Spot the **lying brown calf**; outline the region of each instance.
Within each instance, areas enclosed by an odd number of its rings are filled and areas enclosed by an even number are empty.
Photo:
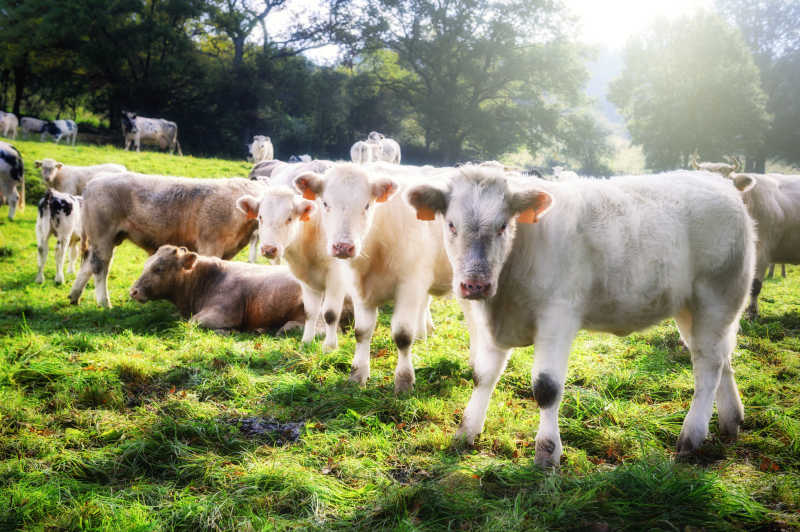
[[[201,256],[182,247],[163,245],[146,262],[142,274],[130,290],[130,297],[142,303],[149,300],[166,299],[175,304],[183,316],[203,327],[219,331],[233,329],[253,331],[260,330],[283,331],[302,324],[305,318],[300,284],[285,267],[255,265],[246,263],[227,261],[213,257]]]

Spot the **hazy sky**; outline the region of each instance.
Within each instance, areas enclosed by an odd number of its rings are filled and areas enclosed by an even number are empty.
[[[643,30],[657,17],[674,17],[691,13],[702,8],[709,9],[713,8],[713,0],[564,0],[567,7],[580,18],[579,26],[575,28],[577,39],[585,43],[603,45],[609,48],[621,48],[629,37]],[[289,13],[311,9],[318,5],[318,0],[289,0],[287,9],[269,16],[268,31],[274,34],[279,33],[289,18]],[[336,48],[332,46],[307,52],[307,56],[316,62],[330,62],[336,58]]]

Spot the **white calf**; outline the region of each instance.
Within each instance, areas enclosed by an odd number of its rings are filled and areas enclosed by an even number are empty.
[[[25,192],[24,165],[22,157],[15,147],[5,142],[0,141],[0,197],[4,198],[9,204],[8,219],[13,221],[17,207],[22,211],[25,206]]]
[[[57,240],[55,249],[56,267],[55,283],[60,284],[64,282],[64,275],[63,268],[66,251],[69,247],[68,273],[73,274],[75,270],[74,265],[79,255],[79,246],[81,238],[81,214],[82,200],[79,196],[75,196],[48,189],[44,197],[39,201],[36,225],[36,231],[38,255],[38,273],[36,279],[37,283],[44,283],[44,270],[48,253],[48,242],[51,235],[55,235]]]
[[[405,392],[412,388],[415,380],[411,349],[415,337],[425,334],[432,323],[426,323],[426,311],[430,295],[442,295],[448,293],[451,280],[451,269],[443,248],[441,230],[434,224],[421,223],[397,193],[403,185],[425,181],[424,173],[397,166],[336,164],[323,175],[308,173],[295,178],[295,186],[308,199],[320,198],[322,226],[325,234],[324,252],[332,257],[346,261],[351,276],[355,314],[355,335],[357,343],[350,380],[363,385],[369,377],[371,337],[374,331],[379,305],[395,301],[391,325],[393,338],[398,350],[398,361],[395,373],[395,392]]]
[[[18,128],[18,120],[16,116],[12,113],[0,111],[0,130],[2,130],[3,136],[11,138],[16,140]]]
[[[471,444],[482,431],[490,398],[513,347],[536,345],[532,375],[534,396],[541,410],[535,461],[540,466],[558,465],[562,450],[557,414],[564,387],[571,344],[580,328],[624,335],[674,316],[684,342],[692,353],[695,382],[693,401],[676,446],[682,455],[696,450],[705,438],[716,397],[722,435],[736,437],[744,413],[731,368],[731,356],[755,261],[755,235],[750,217],[733,187],[718,175],[679,171],[658,175],[616,178],[611,180],[578,180],[566,183],[510,179],[495,169],[461,168],[440,183],[411,187],[406,197],[421,219],[442,221],[446,250],[453,268],[453,289],[466,302],[475,387],[456,436]]]
[[[270,137],[261,135],[253,136],[253,140],[249,146],[249,152],[248,161],[252,162],[257,164],[264,161],[269,161],[273,159],[274,153],[274,149]]]
[[[71,166],[52,159],[35,160],[35,166],[41,170],[42,179],[48,187],[64,193],[75,195],[82,195],[87,183],[102,173],[115,173],[127,171],[125,166],[117,164],[103,164],[91,166]]]

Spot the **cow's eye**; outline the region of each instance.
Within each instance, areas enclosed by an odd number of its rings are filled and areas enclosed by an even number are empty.
[[[452,235],[456,235],[457,233],[456,229],[453,223],[451,222],[449,222],[448,226],[450,231]]]
[[[365,207],[365,210],[368,210],[370,206],[370,203],[368,202]]]
[[[500,228],[498,231],[498,235],[502,235],[506,229],[507,227],[507,223],[504,223]]]
[[[287,224],[291,223],[292,219],[290,216],[289,218],[287,218],[286,222]]]
[[[323,202],[323,206],[326,208],[328,208],[329,207],[327,203],[324,200]]]

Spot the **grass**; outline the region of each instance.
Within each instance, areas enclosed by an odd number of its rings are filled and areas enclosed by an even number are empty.
[[[394,397],[392,383],[395,355],[389,328],[389,309],[382,313],[372,346],[374,372],[364,390],[346,383],[354,344],[351,331],[342,334],[340,350],[323,355],[320,341],[303,347],[297,334],[281,338],[240,333],[223,337],[188,325],[167,302],[133,303],[125,294],[141,269],[146,254],[126,242],[117,250],[110,281],[113,310],[98,309],[89,290],[78,307],[67,304],[68,285],[55,287],[52,253],[43,286],[36,285],[35,208],[30,207],[12,224],[5,219],[6,207],[0,208],[0,522],[0,530],[272,530],[276,529],[517,530],[800,530],[800,268],[789,267],[789,278],[768,280],[762,293],[762,320],[742,323],[734,364],[746,409],[746,423],[738,442],[728,445],[717,440],[716,416],[712,422],[712,436],[692,463],[674,462],[673,449],[692,394],[691,364],[672,321],[626,338],[581,332],[574,345],[560,425],[566,453],[558,474],[539,471],[531,464],[538,411],[529,388],[533,348],[517,350],[493,397],[484,432],[474,449],[458,451],[449,445],[472,387],[467,357],[467,334],[457,306],[451,299],[434,302],[435,334],[416,345],[417,386],[410,396]],[[109,148],[69,148],[20,142],[29,170],[34,159],[49,155],[65,162],[119,161],[137,170],[201,176],[246,175],[246,163],[125,153]],[[306,423],[299,440],[282,446],[243,434],[236,421],[251,415]]]

